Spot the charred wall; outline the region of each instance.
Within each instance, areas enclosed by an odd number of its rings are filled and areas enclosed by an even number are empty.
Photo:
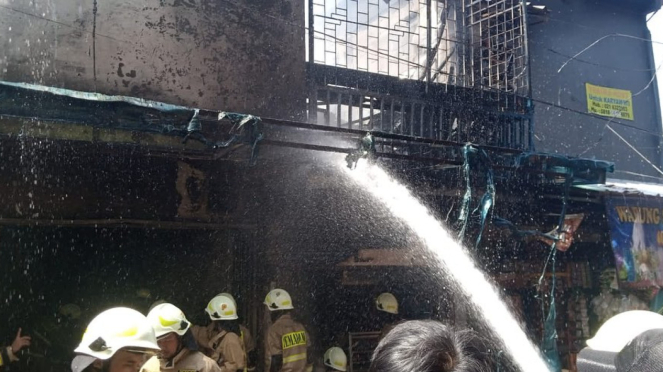
[[[646,15],[641,8],[623,2],[583,1],[570,1],[562,3],[557,1],[539,0],[532,4],[548,6],[550,13],[546,21],[537,22],[529,27],[529,38],[531,65],[532,96],[535,101],[535,133],[534,144],[537,151],[599,159],[615,162],[615,178],[644,180],[651,182],[650,178],[637,177],[627,172],[652,176],[661,176],[656,170],[629,146],[634,147],[652,163],[658,166],[661,162],[661,132],[660,107],[657,92],[657,83],[653,76],[656,69],[651,52],[651,36],[647,28]],[[588,107],[585,83],[606,87],[631,91],[634,120],[619,119],[608,122],[608,117],[601,119],[586,115]],[[615,130],[626,142],[613,133],[606,125]]]
[[[108,94],[127,95],[204,108],[235,111],[282,118],[298,118],[303,111],[305,98],[304,29],[304,2],[289,0],[264,1],[164,0],[135,1],[123,0],[51,0],[45,1],[1,0],[0,23],[3,29],[0,35],[0,79],[41,84]]]

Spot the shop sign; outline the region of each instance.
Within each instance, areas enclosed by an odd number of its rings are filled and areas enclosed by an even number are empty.
[[[586,83],[586,94],[587,98],[588,112],[593,114],[620,119],[630,120],[634,120],[632,99],[632,95],[630,91],[598,86]]]
[[[663,286],[663,198],[636,198],[618,197],[606,199],[608,221],[610,226],[611,244],[616,263],[619,280],[639,284]]]

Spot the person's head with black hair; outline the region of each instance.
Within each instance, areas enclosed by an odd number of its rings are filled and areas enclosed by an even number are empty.
[[[437,321],[429,320],[416,320],[401,323],[391,330],[380,342],[373,355],[369,372],[400,372],[405,371],[422,372],[492,372],[495,368],[495,361],[499,356],[499,352],[492,346],[492,342],[481,337],[475,332],[471,330],[457,330]]]
[[[197,350],[197,345],[190,330],[191,324],[180,309],[174,305],[169,303],[164,303],[156,305],[148,314],[147,317],[151,324],[154,330],[160,350],[159,354],[161,359],[168,360],[172,360],[184,349],[188,349],[193,351]]]

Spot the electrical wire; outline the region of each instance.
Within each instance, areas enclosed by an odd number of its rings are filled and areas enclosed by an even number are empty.
[[[599,43],[600,42],[610,37],[619,37],[632,39],[654,43],[663,45],[663,42],[656,42],[650,39],[643,38],[635,36],[624,34],[617,33],[613,33],[604,36],[598,39],[589,45],[569,59],[559,68],[557,72],[560,73],[569,63],[580,55]]]
[[[663,134],[654,132],[641,128],[628,124],[618,121],[614,120],[614,117],[604,117],[597,115],[581,111],[564,106],[534,98],[531,98],[532,101],[538,103],[553,107],[559,109],[575,113],[576,114],[585,116],[604,121],[609,122],[612,120],[612,123],[644,133],[649,134],[656,137],[663,138]]]
[[[630,148],[643,159],[650,165],[658,172],[662,175],[663,175],[663,171],[655,165],[646,157],[641,153],[632,145],[617,132],[609,125],[606,125],[607,129],[611,131]]]

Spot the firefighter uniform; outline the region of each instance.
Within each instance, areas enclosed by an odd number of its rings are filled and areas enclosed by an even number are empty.
[[[241,324],[239,326],[241,333],[241,339],[244,345],[247,354],[255,350],[256,346],[256,341],[255,341],[247,327]]]
[[[142,371],[145,372],[162,372],[167,371],[178,372],[182,371],[193,372],[221,372],[222,370],[215,361],[198,351],[194,351],[184,348],[171,360],[158,359],[157,357],[153,357],[143,366]]]
[[[246,361],[246,355],[243,343],[237,334],[223,330],[217,333],[212,322],[208,327],[192,326],[192,332],[196,341],[206,355],[217,362],[222,372],[229,372],[244,371],[247,366]]]
[[[307,367],[307,348],[310,346],[308,334],[302,324],[293,320],[290,314],[285,314],[278,318],[268,331],[265,346],[265,372],[270,371],[272,356],[278,355],[282,355],[282,367],[280,372],[305,372]]]
[[[150,322],[153,328],[158,341],[164,343],[160,345],[162,354],[167,353],[166,358],[161,358],[153,357],[143,366],[142,371],[149,372],[167,371],[178,372],[183,371],[194,372],[220,372],[221,370],[214,360],[207,357],[202,353],[198,351],[189,349],[184,342],[183,337],[185,337],[191,328],[191,324],[186,318],[183,312],[177,306],[167,303],[162,303],[153,307],[148,314],[147,318]],[[176,335],[177,344],[173,344],[172,341],[167,341]]]

